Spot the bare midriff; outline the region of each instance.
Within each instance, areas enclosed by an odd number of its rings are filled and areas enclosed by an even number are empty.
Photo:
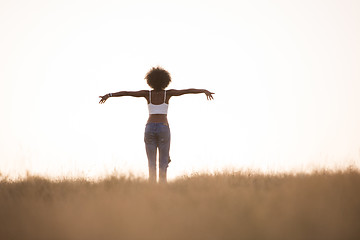
[[[150,114],[148,119],[147,123],[163,123],[168,124],[167,115],[168,114]]]

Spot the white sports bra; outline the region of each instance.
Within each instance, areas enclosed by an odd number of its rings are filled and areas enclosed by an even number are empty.
[[[150,116],[152,114],[167,114],[168,110],[168,105],[169,104],[165,103],[166,99],[166,91],[165,89],[164,98],[164,102],[161,104],[156,104],[156,105],[151,103],[151,91],[149,91],[149,102],[148,107]]]

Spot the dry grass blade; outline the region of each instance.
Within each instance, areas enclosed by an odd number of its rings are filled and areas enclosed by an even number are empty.
[[[306,175],[276,175],[272,176],[259,174],[229,173],[210,175],[200,175],[178,179],[166,185],[158,185],[150,184],[141,179],[130,179],[113,176],[98,182],[91,182],[83,180],[72,180],[52,181],[37,177],[29,177],[23,181],[11,182],[4,180],[0,183],[0,239],[149,239],[321,239],[360,239],[360,174],[356,171],[349,171],[332,173],[322,172]]]

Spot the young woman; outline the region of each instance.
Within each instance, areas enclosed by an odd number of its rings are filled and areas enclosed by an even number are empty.
[[[159,182],[166,182],[167,180],[166,174],[168,165],[170,161],[169,153],[170,147],[170,131],[167,116],[168,106],[170,97],[179,96],[186,94],[190,94],[205,93],[208,100],[213,100],[212,92],[204,89],[193,89],[177,90],[173,89],[169,90],[165,90],[171,81],[171,76],[167,71],[159,67],[154,67],[145,76],[147,83],[153,90],[129,91],[122,91],[114,93],[110,93],[100,97],[101,99],[99,103],[103,105],[108,98],[113,97],[129,96],[136,97],[143,97],[148,101],[149,116],[145,130],[144,138],[147,156],[148,157],[149,175],[149,182],[156,182],[156,161],[157,149],[159,149]]]

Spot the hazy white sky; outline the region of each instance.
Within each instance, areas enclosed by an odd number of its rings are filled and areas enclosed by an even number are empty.
[[[269,171],[309,170],[315,167],[338,168],[352,164],[360,167],[360,30],[360,1],[352,1],[173,1],[84,1],[20,1],[0,0],[0,170],[4,175],[17,176],[27,171],[48,176],[70,175],[97,176],[115,171],[147,176],[147,162],[143,140],[143,133],[148,114],[145,100],[127,97],[110,99],[103,105],[98,104],[98,96],[115,91],[149,89],[144,80],[145,73],[153,66],[159,65],[170,71],[173,80],[169,88],[204,88],[216,92],[214,102],[206,101],[205,95],[188,95],[171,99],[168,116],[172,133],[171,155],[172,159],[168,172],[170,179],[185,173],[220,170],[225,168],[250,169]]]

